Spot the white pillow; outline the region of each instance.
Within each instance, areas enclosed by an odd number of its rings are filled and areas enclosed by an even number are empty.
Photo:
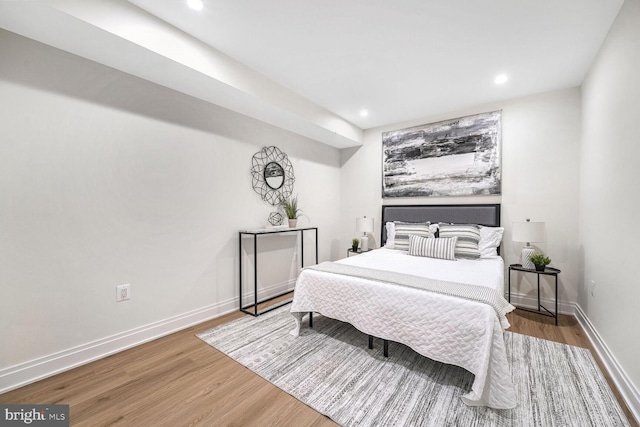
[[[395,243],[396,229],[395,227],[396,223],[401,224],[408,225],[412,224],[419,225],[428,225],[429,237],[434,238],[438,230],[438,224],[430,224],[429,222],[417,223],[412,223],[397,221],[395,222],[387,222],[385,226],[386,226],[386,238],[385,247],[391,249],[402,249],[407,250],[407,247],[396,247]]]
[[[497,249],[500,245],[504,231],[504,227],[492,227],[480,226],[480,240],[478,244],[478,248],[480,252],[480,258],[488,258],[498,256]]]
[[[392,222],[387,222],[386,225],[387,234],[386,239],[385,247],[392,249],[394,248],[395,232],[395,224]]]
[[[409,255],[435,258],[449,260],[455,260],[455,249],[458,238],[457,237],[447,238],[427,238],[415,235],[409,235]]]

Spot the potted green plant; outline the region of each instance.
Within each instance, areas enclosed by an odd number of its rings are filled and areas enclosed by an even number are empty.
[[[357,252],[359,244],[359,239],[355,238],[353,238],[352,241],[352,250],[353,252]]]
[[[286,199],[282,199],[280,203],[283,208],[286,215],[288,219],[290,228],[295,228],[297,225],[297,220],[298,216],[301,211],[298,207],[297,195]]]
[[[536,253],[531,256],[530,260],[534,264],[536,271],[544,271],[546,266],[547,265],[551,262],[550,258],[541,253]]]

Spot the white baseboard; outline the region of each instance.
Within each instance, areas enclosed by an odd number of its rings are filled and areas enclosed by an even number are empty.
[[[575,303],[575,317],[587,335],[597,353],[617,387],[629,409],[632,413],[636,421],[640,423],[640,394],[613,355],[595,328],[579,305]]]
[[[0,370],[0,394],[57,374],[153,340],[239,309],[237,297],[150,324],[43,357],[23,363],[5,368]]]
[[[537,296],[532,296],[524,294],[515,293],[511,292],[511,303],[514,305],[533,309],[537,309]],[[562,314],[575,315],[575,304],[560,300],[558,303],[558,312]],[[553,312],[555,308],[555,300],[545,298],[541,298],[541,304]]]

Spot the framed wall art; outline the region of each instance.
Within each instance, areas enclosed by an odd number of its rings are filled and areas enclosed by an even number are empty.
[[[382,189],[383,197],[423,197],[456,196],[491,195],[501,194],[501,111],[493,111],[395,131],[382,133],[383,167],[383,182]]]

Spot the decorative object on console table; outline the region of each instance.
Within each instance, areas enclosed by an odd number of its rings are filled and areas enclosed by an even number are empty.
[[[541,253],[536,253],[531,256],[530,260],[534,264],[536,272],[537,271],[544,271],[547,265],[550,264],[551,260],[550,258]]]
[[[298,207],[297,195],[290,198],[282,198],[281,204],[289,221],[289,227],[294,229],[297,225],[297,221],[298,215],[301,211]]]
[[[353,252],[357,252],[359,244],[359,239],[355,238],[353,239],[352,240],[352,250]]]
[[[276,226],[280,226],[282,224],[283,218],[282,214],[279,212],[271,212],[269,215],[268,220],[271,226],[276,227]]]
[[[374,226],[374,218],[368,218],[365,216],[362,218],[357,218],[356,223],[356,229],[358,233],[364,233],[360,240],[361,246],[360,244],[360,248],[363,252],[369,250],[368,245],[368,240],[367,233],[373,232]]]
[[[533,242],[545,242],[545,222],[532,222],[527,217],[526,222],[513,222],[513,229],[512,240],[518,242],[526,242],[526,245],[522,247],[521,256],[521,264],[523,268],[534,269],[534,265],[531,261],[531,257],[535,252],[530,243]]]

